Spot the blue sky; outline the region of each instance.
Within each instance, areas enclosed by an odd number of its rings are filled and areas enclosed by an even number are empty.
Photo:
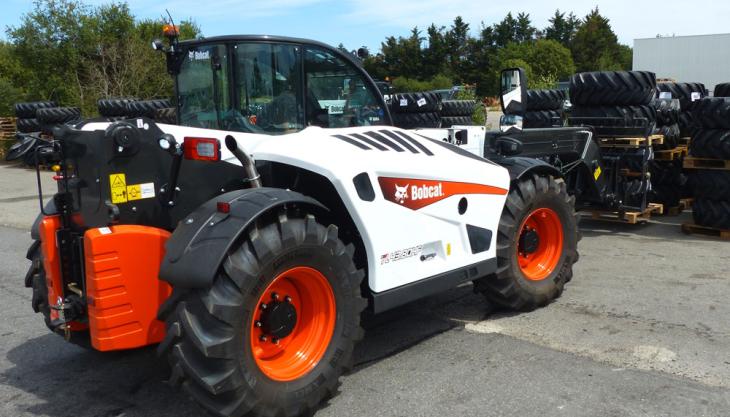
[[[160,17],[168,8],[176,19],[192,17],[201,27],[205,36],[229,34],[269,34],[310,38],[335,45],[342,42],[349,50],[365,45],[375,52],[387,35],[407,35],[412,26],[427,27],[431,22],[448,26],[455,16],[460,15],[476,30],[483,21],[488,25],[500,20],[511,10],[514,14],[522,11],[530,13],[534,24],[541,29],[556,9],[573,12],[582,17],[598,4],[602,13],[609,18],[621,42],[631,45],[634,38],[653,37],[657,35],[691,35],[730,32],[727,22],[730,17],[730,2],[715,0],[697,0],[690,2],[683,0],[612,0],[574,1],[558,0],[547,2],[543,0],[507,1],[497,0],[430,0],[408,1],[382,0],[269,0],[244,1],[225,0],[128,0],[132,11],[137,17]],[[27,0],[3,0],[3,9],[0,15],[0,27],[18,24],[22,15],[33,8],[32,2]],[[86,0],[86,3],[97,5],[107,2],[102,0]]]

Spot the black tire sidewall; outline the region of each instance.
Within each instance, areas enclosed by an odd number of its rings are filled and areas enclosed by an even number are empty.
[[[530,293],[542,295],[551,295],[555,290],[556,285],[561,285],[562,276],[566,268],[572,268],[572,260],[568,258],[569,251],[575,250],[577,243],[577,236],[575,232],[577,227],[575,217],[571,207],[561,200],[561,194],[545,193],[536,196],[517,217],[513,238],[508,249],[513,256],[509,257],[510,274],[516,278],[515,283]],[[563,245],[560,257],[556,267],[549,276],[541,280],[531,280],[526,277],[519,266],[517,253],[520,230],[527,217],[536,210],[541,208],[547,208],[552,210],[557,214],[560,221],[563,233]]]
[[[238,368],[246,382],[266,401],[281,401],[295,400],[301,396],[306,397],[308,393],[321,387],[319,382],[338,378],[337,353],[345,349],[352,349],[346,345],[351,344],[354,328],[349,324],[357,321],[358,317],[352,317],[354,310],[349,304],[352,291],[348,277],[347,265],[327,248],[322,246],[301,245],[285,249],[273,259],[265,262],[256,279],[246,278],[242,290],[245,308],[240,312],[241,325],[238,329],[237,339],[241,345]],[[250,326],[257,308],[259,299],[264,291],[274,279],[282,273],[292,268],[303,266],[314,268],[325,276],[334,293],[337,316],[333,336],[325,353],[313,370],[297,380],[282,382],[271,379],[260,370],[253,357],[250,340]]]

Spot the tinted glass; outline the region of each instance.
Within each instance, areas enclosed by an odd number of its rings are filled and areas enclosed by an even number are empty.
[[[230,111],[230,100],[228,86],[228,61],[227,50],[224,45],[206,45],[189,49],[181,65],[178,81],[178,98],[180,106],[180,120],[183,125],[206,128],[223,128],[219,122],[221,115]]]
[[[229,130],[237,130],[276,134],[290,133],[300,130],[304,127],[304,117],[302,91],[300,47],[292,45],[242,43],[235,46],[235,87],[238,100],[236,114],[232,116],[228,126]]]
[[[373,91],[372,87],[352,64],[340,58],[331,52],[314,47],[305,47],[305,72],[307,92],[306,97],[306,119],[308,125],[334,128],[341,127],[375,125],[384,124],[385,120],[384,111],[376,97],[377,92]]]

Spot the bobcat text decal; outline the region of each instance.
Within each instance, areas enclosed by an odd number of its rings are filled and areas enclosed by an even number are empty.
[[[483,194],[506,195],[508,190],[501,188],[487,185],[445,181],[404,178],[379,177],[378,180],[384,196],[387,200],[411,209],[416,210],[454,195],[469,194]]]

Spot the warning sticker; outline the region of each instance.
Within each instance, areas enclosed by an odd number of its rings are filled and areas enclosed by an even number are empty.
[[[127,200],[131,201],[143,199],[155,197],[155,192],[154,183],[145,183],[132,185],[127,186]]]
[[[594,172],[594,179],[597,181],[600,176],[602,172],[600,167],[597,167]]]
[[[417,101],[418,108],[426,105],[427,103],[426,99],[424,98],[422,98]]]
[[[127,194],[127,190],[125,174],[121,173],[117,174],[110,174],[109,179],[111,194],[111,200],[113,204],[124,203],[128,201]]]

